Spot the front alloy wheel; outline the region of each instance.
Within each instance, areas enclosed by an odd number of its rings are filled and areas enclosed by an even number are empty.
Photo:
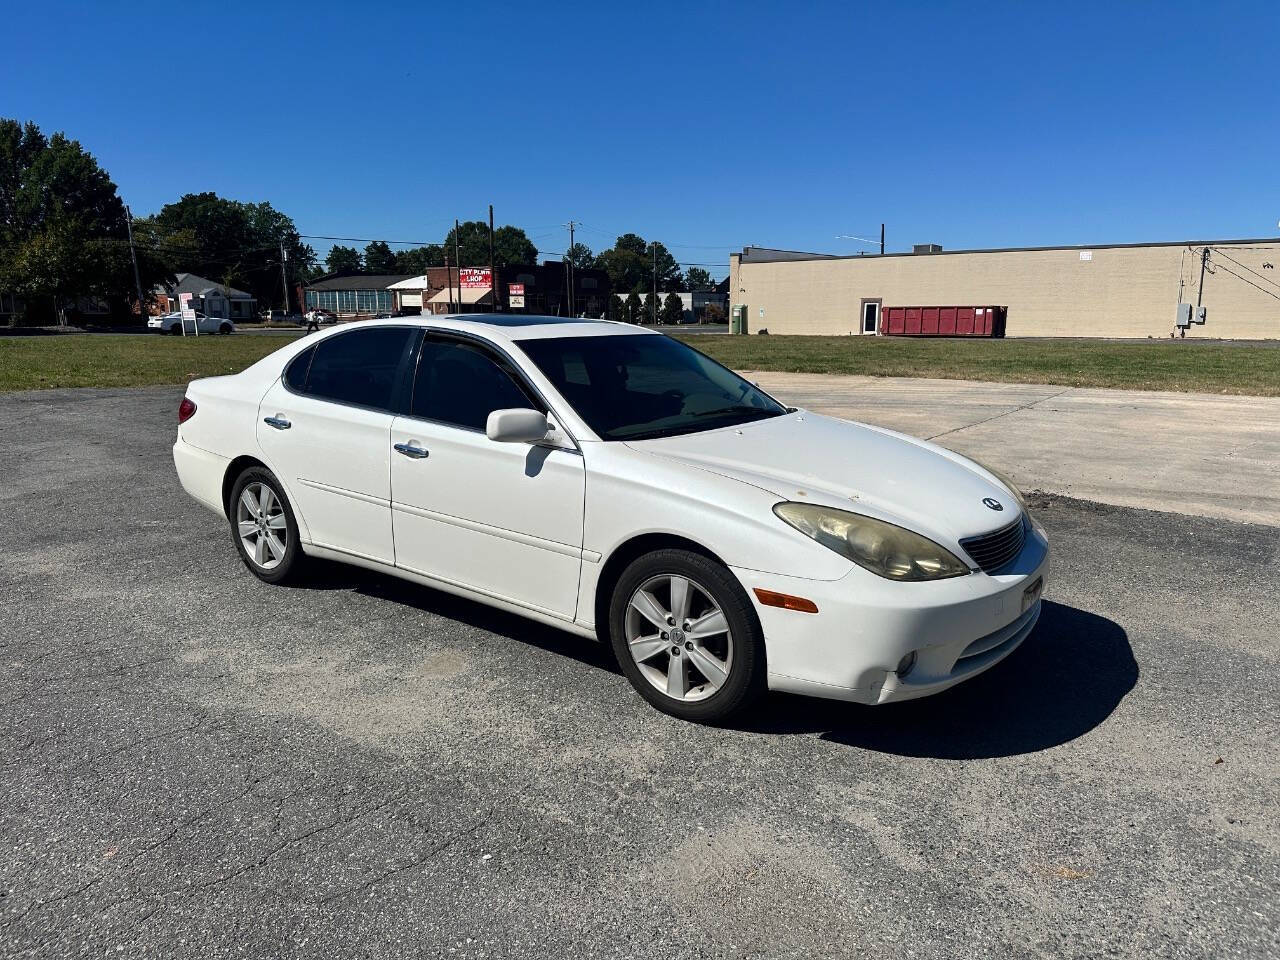
[[[642,676],[656,689],[673,699],[686,702],[696,702],[714,695],[726,682],[732,669],[734,641],[723,611],[706,589],[688,577],[671,574],[653,577],[636,589],[628,605],[625,628],[629,651]]]
[[[729,570],[712,558],[683,549],[662,549],[636,559],[626,568],[614,588],[609,617],[610,638],[621,668],[640,695],[662,711],[691,721],[719,722],[741,708],[765,689],[765,650],[759,621],[743,588]]]

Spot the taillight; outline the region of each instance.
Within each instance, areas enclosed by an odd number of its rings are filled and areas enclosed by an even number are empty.
[[[185,396],[180,403],[178,414],[178,424],[184,423],[193,416],[197,408],[195,403]]]

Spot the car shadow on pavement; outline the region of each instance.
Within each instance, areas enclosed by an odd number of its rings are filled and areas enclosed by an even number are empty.
[[[955,759],[993,758],[1035,752],[1068,742],[1100,726],[1136,684],[1139,673],[1125,630],[1111,619],[1045,599],[1038,627],[1017,651],[985,673],[933,697],[876,707],[782,695],[773,696],[743,729],[764,733],[820,733],[823,740],[903,756]]]
[[[612,650],[605,645],[472,600],[386,574],[342,563],[312,560],[306,578],[297,585],[302,589],[349,590],[386,600],[475,627],[512,640],[561,655],[587,665],[621,675]]]

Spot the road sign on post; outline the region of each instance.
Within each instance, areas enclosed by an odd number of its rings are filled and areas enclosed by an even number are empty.
[[[523,308],[525,304],[525,285],[522,283],[512,283],[508,285],[509,301],[510,308]]]
[[[184,337],[186,336],[186,330],[188,321],[190,321],[197,337],[198,335],[198,325],[196,322],[196,313],[192,305],[192,293],[181,293],[179,297],[180,303],[182,332]]]

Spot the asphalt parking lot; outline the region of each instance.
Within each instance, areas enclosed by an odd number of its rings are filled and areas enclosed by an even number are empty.
[[[1042,625],[1022,648],[991,672],[939,697],[877,710],[774,695],[737,728],[698,728],[657,714],[632,693],[603,647],[390,578],[325,566],[306,588],[266,587],[241,568],[225,525],[180,491],[169,456],[180,389],[46,391],[0,397],[0,839],[0,950],[5,956],[892,957],[1276,957],[1280,948],[1280,528],[1040,496],[1035,504],[1056,549]]]

